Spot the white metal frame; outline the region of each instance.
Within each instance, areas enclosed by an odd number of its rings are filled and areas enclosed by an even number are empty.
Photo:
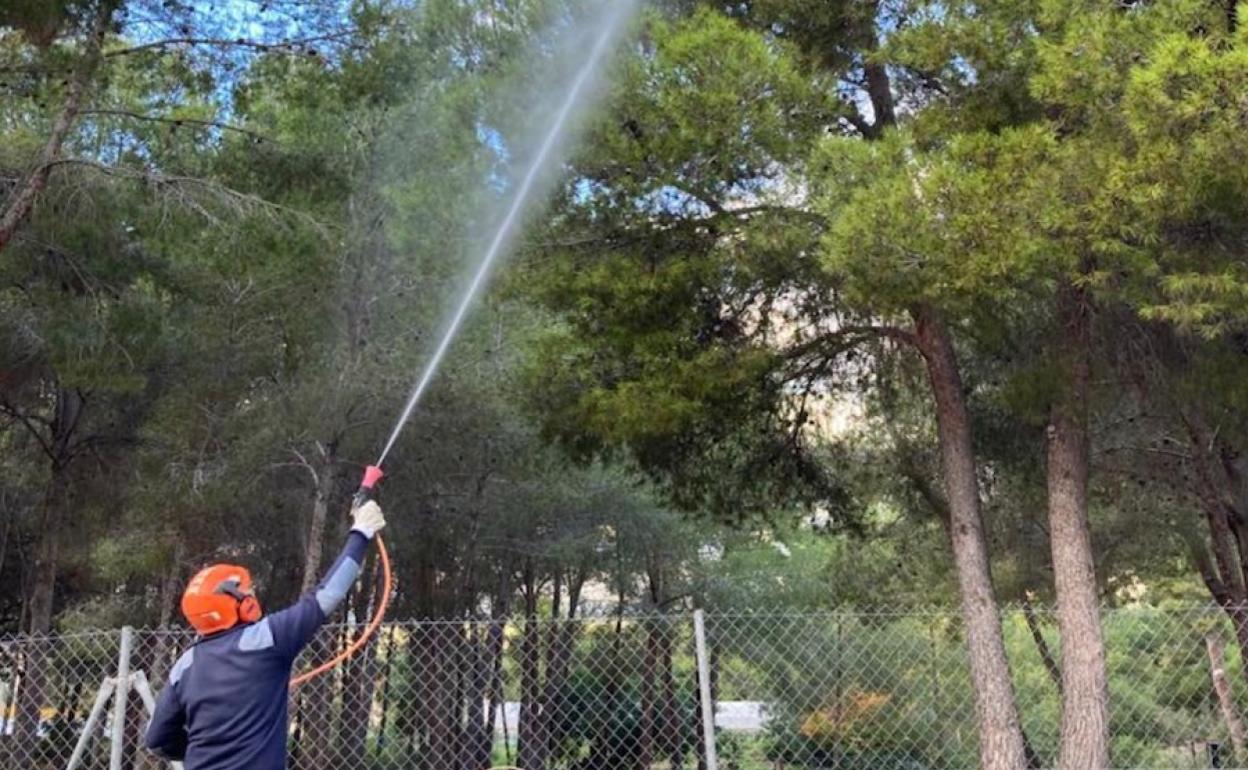
[[[65,770],[77,770],[81,764],[88,746],[104,714],[110,700],[113,704],[110,726],[110,770],[121,770],[124,756],[125,727],[128,696],[132,689],[139,695],[150,718],[155,710],[155,698],[146,674],[143,670],[130,671],[130,660],[133,644],[134,628],[127,626],[122,629],[117,676],[105,678],[101,684],[90,712]],[[182,770],[181,762],[170,762],[172,770]]]

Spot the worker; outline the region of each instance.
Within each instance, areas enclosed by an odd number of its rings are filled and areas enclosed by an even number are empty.
[[[177,660],[159,697],[146,736],[147,749],[167,760],[183,760],[185,770],[283,770],[286,766],[288,722],[288,685],[294,660],[345,597],[357,577],[370,541],[385,524],[383,513],[375,502],[369,501],[352,509],[353,524],[344,548],[319,584],[287,609],[264,616],[246,568],[220,563],[199,571],[188,584],[181,601],[183,615],[200,636]]]

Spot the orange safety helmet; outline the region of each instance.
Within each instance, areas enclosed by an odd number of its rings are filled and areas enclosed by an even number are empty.
[[[240,622],[253,623],[259,620],[263,614],[260,604],[254,595],[250,573],[243,567],[227,564],[216,564],[200,570],[191,580],[184,591],[180,608],[188,621],[200,635],[208,635],[232,628]]]

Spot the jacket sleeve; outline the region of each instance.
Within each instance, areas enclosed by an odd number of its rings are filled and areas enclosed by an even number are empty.
[[[188,738],[186,727],[186,713],[174,683],[170,682],[163,689],[159,695],[151,721],[146,732],[145,743],[148,750],[167,760],[176,761],[184,760],[187,748]]]
[[[370,540],[360,532],[352,530],[342,551],[317,586],[292,606],[268,617],[276,650],[292,660],[311,640],[320,627],[342,602],[358,576]]]

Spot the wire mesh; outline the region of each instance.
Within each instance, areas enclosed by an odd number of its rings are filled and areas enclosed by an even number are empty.
[[[288,766],[297,770],[479,770],[503,766],[534,770],[705,770],[706,756],[692,615],[675,613],[649,616],[604,616],[571,620],[542,618],[389,622],[365,651],[337,670],[293,691]],[[808,614],[706,614],[706,654],[719,768],[726,770],[948,770],[977,767],[977,743],[962,624],[956,611]],[[1111,749],[1117,768],[1244,768],[1242,712],[1248,707],[1248,676],[1234,626],[1220,608],[1131,606],[1104,611],[1103,622],[1111,696]],[[101,687],[116,679],[121,631],[0,638],[0,768],[66,769],[77,747],[82,770],[109,769],[114,730],[112,699],[92,723]],[[1056,761],[1060,723],[1059,640],[1052,612],[1027,608],[1003,611],[1002,623],[1025,740],[1035,767],[1051,767]],[[147,714],[136,676],[158,690],[193,635],[181,630],[134,631],[120,767],[153,770],[167,766],[140,748]],[[327,625],[297,664],[297,670],[327,658],[348,643],[359,626]]]

